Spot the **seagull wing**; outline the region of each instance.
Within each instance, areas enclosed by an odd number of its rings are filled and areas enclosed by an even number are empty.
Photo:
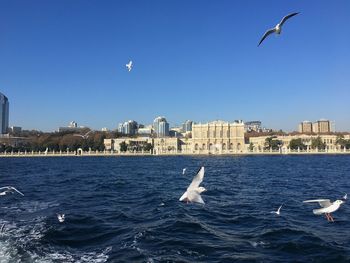
[[[285,22],[285,21],[294,16],[300,13],[298,12],[294,12],[296,13],[292,13],[282,18],[281,22],[279,23],[281,27]]]
[[[332,204],[329,199],[314,199],[316,200],[311,200],[303,201],[303,203],[309,203],[318,202],[321,207],[328,207],[332,205]]]
[[[9,186],[5,186],[7,187],[0,187],[0,190],[5,189],[9,190],[10,189],[12,188]]]
[[[266,31],[259,43],[258,46],[260,46],[260,44],[264,41],[267,36],[275,32],[276,31],[274,27],[273,29],[268,29],[270,30]]]
[[[181,201],[185,200],[188,196],[187,190],[180,198],[179,201]]]
[[[191,183],[187,189],[187,191],[190,191],[199,187],[200,183],[203,181],[204,175],[204,167],[201,167],[194,178],[193,179]]]
[[[278,208],[277,212],[279,213],[283,205],[282,205]]]
[[[25,195],[14,187],[11,187],[11,189],[12,189],[21,195],[23,196]]]

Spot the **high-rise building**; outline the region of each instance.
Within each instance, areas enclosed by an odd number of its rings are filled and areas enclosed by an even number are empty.
[[[7,97],[1,93],[0,94],[0,133],[3,134],[7,133],[9,125],[9,102]]]
[[[156,117],[153,123],[153,128],[155,133],[157,137],[164,137],[169,136],[169,124],[166,120],[165,117]]]
[[[135,135],[137,133],[138,125],[136,121],[130,120],[123,123],[120,123],[117,128],[120,133],[128,135]]]
[[[304,121],[300,123],[299,126],[299,132],[302,133],[312,133],[313,131],[313,125],[311,121]]]
[[[182,126],[183,131],[184,133],[191,132],[192,130],[193,121],[189,120],[188,120],[184,122]]]
[[[312,125],[313,127],[313,132],[318,133],[327,133],[331,132],[331,128],[330,121],[328,120],[322,119],[317,121]]]

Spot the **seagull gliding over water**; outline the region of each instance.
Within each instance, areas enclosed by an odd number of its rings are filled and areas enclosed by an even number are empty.
[[[290,18],[300,13],[298,13],[298,12],[296,13],[292,13],[284,17],[283,18],[280,23],[279,23],[273,28],[266,31],[259,43],[258,46],[264,41],[266,37],[273,33],[275,33],[279,35],[281,32],[282,27],[285,22]]]
[[[57,214],[57,217],[60,223],[63,223],[65,219],[65,214]]]
[[[272,211],[269,213],[274,213],[278,215],[280,215],[280,211],[283,205],[283,204],[276,210],[278,211]]]
[[[12,193],[12,195],[15,191],[16,192],[21,195],[24,196],[24,194],[16,189],[16,188],[11,186],[7,186],[5,187],[1,187],[0,190],[7,189],[4,191],[0,192],[0,196],[5,195],[8,193]]]
[[[204,173],[204,167],[201,167],[198,172],[196,176],[193,179],[191,183],[184,194],[180,197],[179,201],[186,201],[187,203],[191,202],[195,202],[199,203],[204,204],[204,202],[200,194],[207,190],[203,187],[199,187],[200,183],[203,181]]]
[[[339,209],[340,205],[344,203],[345,202],[341,200],[337,200],[332,203],[329,199],[318,199],[314,200],[311,200],[303,201],[303,203],[309,203],[318,202],[319,204],[322,208],[312,210],[315,215],[320,215],[324,213],[326,217],[327,220],[330,221],[334,222],[334,220],[331,214],[331,213],[336,211]]]

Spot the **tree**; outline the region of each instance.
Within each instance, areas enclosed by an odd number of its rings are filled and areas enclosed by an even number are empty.
[[[311,145],[312,149],[316,149],[315,148],[324,150],[326,146],[326,145],[322,140],[320,137],[316,137],[318,138],[313,138],[311,141]]]
[[[122,152],[126,152],[127,150],[127,145],[124,141],[120,143],[120,151]]]
[[[336,144],[341,146],[342,148],[345,147],[346,147],[346,146],[349,142],[348,140],[344,139],[344,136],[342,135],[338,135],[336,139]]]
[[[274,150],[278,150],[281,145],[282,145],[282,141],[275,139],[277,137],[272,136],[271,137],[267,137],[265,140],[265,149],[270,149],[272,148]]]
[[[145,144],[143,149],[145,150],[143,151],[149,151],[153,149],[153,145],[151,143],[147,143]]]
[[[299,150],[304,150],[308,147],[301,141],[303,140],[299,138],[297,139],[292,139],[290,142],[289,147],[293,150],[294,150],[301,149]]]
[[[254,149],[254,144],[251,142],[249,145],[248,149],[250,150],[248,151],[253,151]]]

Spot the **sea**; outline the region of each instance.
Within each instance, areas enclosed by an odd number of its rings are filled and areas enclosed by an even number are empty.
[[[326,198],[332,200],[341,199],[345,193],[350,193],[350,155],[277,155],[273,156],[210,156],[78,157],[10,158],[0,158],[0,186],[13,186],[24,194],[10,193],[0,196],[0,224],[4,226],[0,236],[0,262],[79,262],[243,262],[350,262],[350,206],[346,201],[333,215],[335,222],[328,222],[324,216],[313,215],[312,210],[319,207],[317,203],[303,203],[304,200]],[[178,201],[201,166],[205,167],[204,179],[201,185],[208,190],[201,194],[205,204],[185,203]],[[60,224],[56,214],[65,214],[65,221]],[[280,216],[273,213],[282,204]],[[187,168],[183,176],[183,168]]]

